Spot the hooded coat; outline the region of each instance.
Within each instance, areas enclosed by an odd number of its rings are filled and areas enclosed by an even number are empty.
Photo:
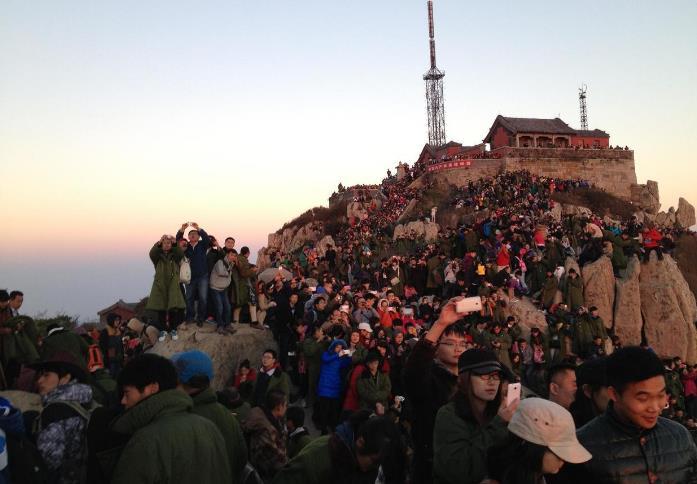
[[[126,411],[113,422],[112,429],[116,432],[131,436],[120,456],[111,481],[112,484],[143,484],[158,483],[195,484],[232,481],[225,441],[213,422],[192,413],[193,400],[181,390],[173,389],[156,393],[145,399]]]
[[[334,340],[326,351],[322,355],[322,361],[320,371],[319,383],[317,389],[317,396],[322,397],[336,399],[340,398],[343,385],[342,376],[342,370],[350,365],[352,361],[350,356],[340,356],[335,352],[335,348],[341,344],[345,350],[347,346],[343,340]]]
[[[240,424],[230,411],[229,411],[218,402],[216,393],[212,388],[208,388],[191,397],[194,405],[192,412],[213,422],[221,433],[225,442],[231,470],[233,478],[230,482],[235,483],[241,482],[241,478],[243,470],[248,461],[247,456],[247,448],[245,439]]]
[[[180,269],[179,264],[183,257],[183,251],[178,247],[174,245],[169,252],[165,252],[158,242],[150,249],[149,256],[155,268],[155,274],[149,297],[146,305],[146,309],[157,311],[168,311],[172,309],[184,309],[186,306],[180,287]]]
[[[87,420],[68,405],[59,402],[69,402],[82,406],[86,413],[92,402],[92,390],[90,386],[76,381],[71,381],[64,385],[60,385],[46,395],[42,397],[43,409],[39,417],[39,430],[36,436],[36,445],[49,471],[57,477],[56,482],[61,483],[75,483],[83,481],[86,469],[87,449],[85,435]]]

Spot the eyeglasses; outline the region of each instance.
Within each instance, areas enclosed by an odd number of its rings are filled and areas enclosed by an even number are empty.
[[[479,375],[475,375],[477,376],[484,381],[494,380],[495,381],[500,381],[501,377],[500,373],[496,372],[492,373]]]
[[[444,341],[446,342],[441,342],[438,344],[445,346],[449,348],[454,348],[456,347],[460,349],[466,349],[470,346],[468,342],[461,342],[455,343],[457,342]]]

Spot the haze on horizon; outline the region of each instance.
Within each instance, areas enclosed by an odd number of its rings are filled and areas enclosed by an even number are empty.
[[[148,295],[153,273],[147,250],[164,233],[174,233],[183,221],[195,221],[218,237],[232,235],[255,254],[272,231],[312,206],[324,205],[338,184],[375,183],[400,161],[414,162],[427,138],[423,75],[428,65],[426,1],[285,2],[189,2],[159,0],[150,2],[5,2],[0,22],[0,162],[4,233],[0,243],[0,287],[24,290],[26,314],[66,312],[87,321],[119,298],[132,302]],[[436,0],[435,19],[438,66],[444,70],[447,139],[473,145],[483,138],[497,114],[526,117],[559,117],[578,128],[577,87],[588,84],[589,126],[610,132],[610,143],[634,148],[638,181],[658,180],[664,210],[682,196],[697,204],[694,168],[697,157],[697,41],[692,24],[697,17],[697,3],[685,0],[664,2],[634,1],[566,3],[543,1],[530,3]]]

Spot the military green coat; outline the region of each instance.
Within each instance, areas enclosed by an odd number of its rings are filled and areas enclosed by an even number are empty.
[[[149,298],[145,309],[156,311],[168,311],[172,309],[184,309],[186,306],[184,298],[180,288],[179,276],[180,272],[179,265],[184,255],[179,247],[174,247],[169,252],[165,253],[162,249],[161,245],[157,243],[150,250],[149,256],[155,268],[155,274]]]

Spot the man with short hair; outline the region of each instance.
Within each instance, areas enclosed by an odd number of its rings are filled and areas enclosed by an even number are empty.
[[[592,460],[573,469],[574,482],[619,483],[660,482],[682,484],[697,483],[697,447],[686,428],[678,423],[660,416],[667,402],[666,385],[663,366],[660,360],[653,352],[637,347],[623,347],[607,358],[606,369],[610,401],[605,413],[597,417],[577,431],[578,440],[593,456]]]
[[[247,462],[247,449],[245,439],[239,423],[232,413],[219,403],[216,392],[210,387],[214,374],[212,360],[207,354],[199,350],[191,350],[173,355],[172,360],[177,371],[180,388],[193,399],[193,408],[192,412],[213,422],[219,430],[225,441],[233,482],[241,482],[242,473]]]
[[[413,413],[416,417],[412,423],[412,436],[414,443],[414,483],[432,483],[433,449],[433,433],[436,415],[440,407],[449,401],[455,391],[458,375],[458,359],[465,350],[467,345],[465,327],[457,323],[464,315],[455,312],[455,300],[451,300],[443,308],[438,319],[425,336],[416,343],[405,365],[404,381],[406,386],[406,395],[413,407]]]
[[[195,222],[187,222],[182,225],[180,229],[176,234],[176,240],[179,241],[183,239],[185,230],[190,226],[193,228],[188,232],[189,245],[184,252],[190,263],[191,271],[191,280],[189,284],[186,284],[186,320],[189,321],[195,320],[200,327],[206,318],[209,278],[207,252],[210,245],[210,239],[206,232]],[[195,313],[195,297],[198,297],[198,306],[196,314]]]
[[[24,296],[23,292],[16,290],[10,292],[9,306],[11,313],[13,317],[19,316],[19,310],[23,304],[23,300]]]
[[[288,396],[281,391],[273,390],[265,395],[263,407],[253,407],[244,425],[245,432],[249,435],[249,448],[250,462],[265,482],[269,482],[288,461],[286,446],[287,432],[282,422],[288,407]]]
[[[277,352],[272,349],[266,349],[262,355],[261,361],[262,365],[257,375],[252,392],[252,406],[259,406],[263,404],[266,395],[273,390],[280,390],[288,397],[290,393],[290,380],[287,374],[282,370],[278,361]]]
[[[553,366],[548,370],[547,381],[548,399],[553,402],[569,410],[575,399],[577,389],[576,374],[575,366],[569,363],[560,363]]]
[[[177,372],[172,362],[161,356],[153,354],[143,354],[127,363],[117,379],[123,394],[121,402],[127,410],[113,421],[111,430],[131,437],[121,453],[110,482],[114,484],[157,483],[198,484],[212,482],[231,482],[232,478],[225,441],[214,423],[207,419],[192,413],[194,405],[191,397],[177,388]]]

